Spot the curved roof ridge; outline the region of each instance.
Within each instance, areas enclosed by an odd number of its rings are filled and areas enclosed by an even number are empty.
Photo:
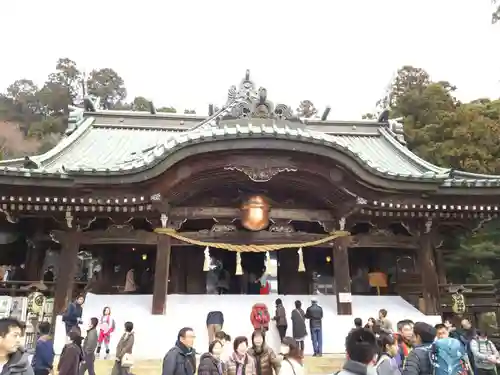
[[[78,141],[81,137],[92,125],[94,121],[94,118],[90,117],[85,119],[79,124],[75,131],[68,136],[64,137],[61,141],[52,148],[46,152],[42,154],[31,157],[32,160],[38,164],[42,169],[43,165],[41,164],[48,162],[49,160],[57,158],[60,154],[67,150]]]
[[[500,175],[491,175],[487,174],[475,173],[458,170],[453,170],[452,168],[450,177],[454,177],[453,178],[457,177],[473,179],[488,179],[493,180],[500,179]]]
[[[81,137],[87,130],[92,124],[94,120],[93,118],[88,118],[82,120],[78,125],[74,132],[69,135],[64,137],[52,148],[46,152],[38,155],[30,156],[30,159],[39,165],[39,168],[42,168],[42,164],[48,160],[56,157],[60,154],[65,151]],[[15,166],[19,164],[23,164],[25,160],[24,158],[18,158],[14,159],[0,160],[0,168],[5,167],[11,167]]]
[[[426,161],[415,154],[406,147],[399,142],[384,128],[380,126],[379,132],[397,151],[401,153],[409,159],[409,161],[425,169],[426,169],[442,178],[449,178],[452,169],[443,168]]]
[[[436,180],[436,173],[419,172],[417,176],[407,172],[401,173],[397,172],[391,173],[386,165],[378,165],[370,160],[369,155],[364,155],[359,149],[352,145],[352,139],[346,139],[342,136],[329,134],[323,132],[299,128],[295,129],[290,127],[285,123],[271,125],[254,125],[250,124],[241,126],[241,125],[208,128],[203,128],[175,134],[172,138],[157,145],[153,149],[149,149],[132,159],[115,165],[116,170],[108,169],[100,172],[108,174],[113,173],[132,173],[149,168],[163,161],[180,147],[193,143],[210,142],[222,139],[239,139],[247,137],[267,137],[277,139],[284,139],[305,142],[321,143],[325,146],[333,148],[353,158],[359,165],[364,166],[377,175],[385,177],[394,178],[398,176],[407,179],[423,180],[428,182]],[[380,133],[361,136],[368,138],[381,138]],[[72,172],[79,172],[75,168]],[[363,147],[369,145],[363,143]]]

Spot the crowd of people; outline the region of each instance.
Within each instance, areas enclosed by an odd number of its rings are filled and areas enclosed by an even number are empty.
[[[378,319],[370,318],[364,326],[360,318],[354,319],[354,327],[346,338],[346,351],[347,359],[339,375],[366,375],[369,367],[375,368],[378,375],[490,375],[497,375],[497,366],[500,362],[499,352],[492,341],[488,339],[486,331],[475,329],[468,319],[463,319],[458,323],[453,323],[448,318],[439,324],[433,326],[423,322],[414,322],[410,320],[404,320],[397,323],[396,331],[394,330],[385,310],[380,310]]]
[[[454,324],[448,319],[433,327],[425,322],[399,321],[394,328],[386,310],[381,309],[377,318],[370,318],[364,323],[361,318],[354,319],[354,326],[345,340],[346,360],[341,370],[336,375],[404,375],[496,375],[500,357],[494,343],[488,339],[486,332],[475,329],[466,318]],[[264,304],[255,304],[249,317],[254,329],[250,340],[242,335],[232,339],[223,329],[224,317],[221,311],[209,311],[206,322],[209,341],[208,350],[202,354],[197,365],[198,352],[194,349],[195,331],[187,326],[179,331],[175,345],[165,354],[161,375],[303,375],[304,341],[307,335],[306,322],[308,323],[315,356],[322,356],[322,309],[314,300],[305,312],[300,301],[295,301],[295,308],[291,313],[292,337],[286,336],[288,325],[288,315],[279,297],[275,302],[275,311],[272,317]],[[94,363],[104,346],[105,358],[109,358],[111,337],[116,327],[109,307],[104,307],[101,318],[91,317],[84,339],[81,333],[83,296],[79,296],[67,309],[63,316],[68,341],[62,351],[57,367],[59,375],[95,375]],[[55,354],[50,322],[39,323],[35,352],[30,364],[20,342],[25,328],[23,323],[11,318],[0,319],[0,374],[5,375],[49,375],[53,370]],[[118,343],[111,375],[128,375],[133,365],[134,327],[133,322],[125,322],[123,334]],[[271,321],[275,325],[280,337],[280,346],[277,352],[265,342]]]

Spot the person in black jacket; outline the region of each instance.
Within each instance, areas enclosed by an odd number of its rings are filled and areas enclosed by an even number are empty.
[[[222,312],[220,311],[211,311],[207,314],[206,323],[209,341],[209,345],[215,338],[215,334],[223,329],[224,317]]]
[[[428,324],[423,322],[416,322],[413,328],[414,334],[414,345],[412,350],[407,357],[403,367],[402,375],[432,375],[434,371],[430,360],[429,351],[435,339],[436,333],[435,328]]]
[[[201,355],[198,370],[198,375],[224,375],[225,371],[225,364],[221,360],[221,355],[223,350],[223,346],[221,342],[217,340],[215,340],[210,343],[208,352]]]
[[[304,341],[307,334],[306,326],[305,321],[305,313],[301,307],[301,301],[297,300],[295,303],[295,309],[291,312],[292,330],[292,335],[294,339],[298,342],[300,351],[303,357],[304,351]]]
[[[34,373],[32,367],[29,362],[27,353],[25,353],[21,345],[21,338],[26,325],[16,319],[10,318],[4,318],[0,320],[0,363],[2,363],[2,367],[1,374],[8,375],[33,375]]]
[[[65,324],[66,331],[66,335],[69,336],[69,334],[73,329],[78,328],[78,332],[79,330],[78,325],[82,323],[82,306],[84,302],[84,296],[81,295],[76,298],[75,302],[73,302],[68,305],[67,309],[63,315],[62,319]]]
[[[310,327],[311,338],[314,352],[313,356],[322,356],[322,324],[323,312],[322,308],[318,305],[316,300],[311,300],[311,306],[308,307],[306,311],[306,319],[309,319]]]
[[[192,328],[186,327],[180,330],[178,334],[178,338],[175,346],[168,351],[163,360],[162,371],[162,375],[194,375],[196,372],[196,363],[195,350],[193,349],[193,345],[195,336]]]

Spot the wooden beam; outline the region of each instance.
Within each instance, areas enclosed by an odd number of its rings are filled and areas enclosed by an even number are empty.
[[[135,230],[126,228],[124,229],[115,229],[111,230],[100,230],[84,232],[82,238],[82,245],[100,245],[123,244],[130,244],[157,245],[157,237],[156,233],[150,232],[143,230]]]
[[[407,249],[411,250],[420,248],[419,239],[416,237],[406,236],[402,235],[384,236],[379,235],[361,234],[351,236],[352,240],[349,248],[386,248]]]
[[[315,241],[325,238],[328,234],[320,234],[300,232],[285,233],[261,231],[257,232],[238,231],[234,232],[219,232],[202,231],[198,232],[180,232],[181,235],[194,240],[209,242],[219,242],[233,244],[258,244],[301,243]],[[139,245],[146,245],[157,246],[157,234],[143,230],[133,230],[126,226],[122,228],[115,227],[111,230],[98,230],[85,232],[81,233],[81,245],[91,246],[94,245],[111,245],[116,244]],[[352,240],[349,248],[384,248],[407,249],[415,249],[419,248],[419,243],[417,238],[406,236],[386,236],[363,234],[359,234],[351,237]],[[171,242],[171,246],[189,246],[190,244],[172,237]],[[333,246],[333,240],[320,246],[329,247]],[[57,237],[61,236],[66,232],[58,231],[54,231]],[[49,239],[44,237],[38,236],[36,240]]]
[[[170,212],[170,216],[178,218],[193,219],[229,218],[238,218],[241,214],[239,208],[227,207],[175,207]],[[296,209],[272,208],[270,212],[270,219],[282,219],[300,221],[333,221],[334,217],[330,211],[326,210]]]

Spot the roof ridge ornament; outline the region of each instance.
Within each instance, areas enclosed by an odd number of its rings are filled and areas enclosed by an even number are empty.
[[[404,117],[400,117],[392,119],[389,118],[390,114],[390,109],[386,107],[379,115],[377,121],[378,123],[382,123],[387,129],[392,136],[399,142],[404,145],[407,143],[405,139],[404,132],[404,126],[402,122],[400,122],[404,120]]]
[[[247,68],[245,76],[239,84],[238,88],[234,85],[231,86],[228,91],[228,98],[226,104],[229,105],[234,101],[243,100],[250,101],[253,99],[258,97],[258,93],[255,89],[255,84],[250,78],[250,70]]]
[[[312,101],[308,100],[302,100],[299,105],[297,109],[297,113],[299,118],[303,118],[308,119],[314,117],[318,112],[314,105]]]
[[[237,88],[234,84],[229,88],[226,106],[231,109],[223,116],[226,119],[236,119],[240,118],[245,119],[255,118],[285,120],[295,120],[292,109],[288,106],[280,103],[276,105],[268,99],[267,89],[263,87],[256,89],[257,87],[250,77],[250,70],[247,69],[244,77]]]
[[[400,117],[400,118],[393,119],[389,119],[387,125],[388,129],[397,141],[404,145],[407,143],[405,139],[404,128],[404,126],[402,122],[403,118],[404,117]]]

